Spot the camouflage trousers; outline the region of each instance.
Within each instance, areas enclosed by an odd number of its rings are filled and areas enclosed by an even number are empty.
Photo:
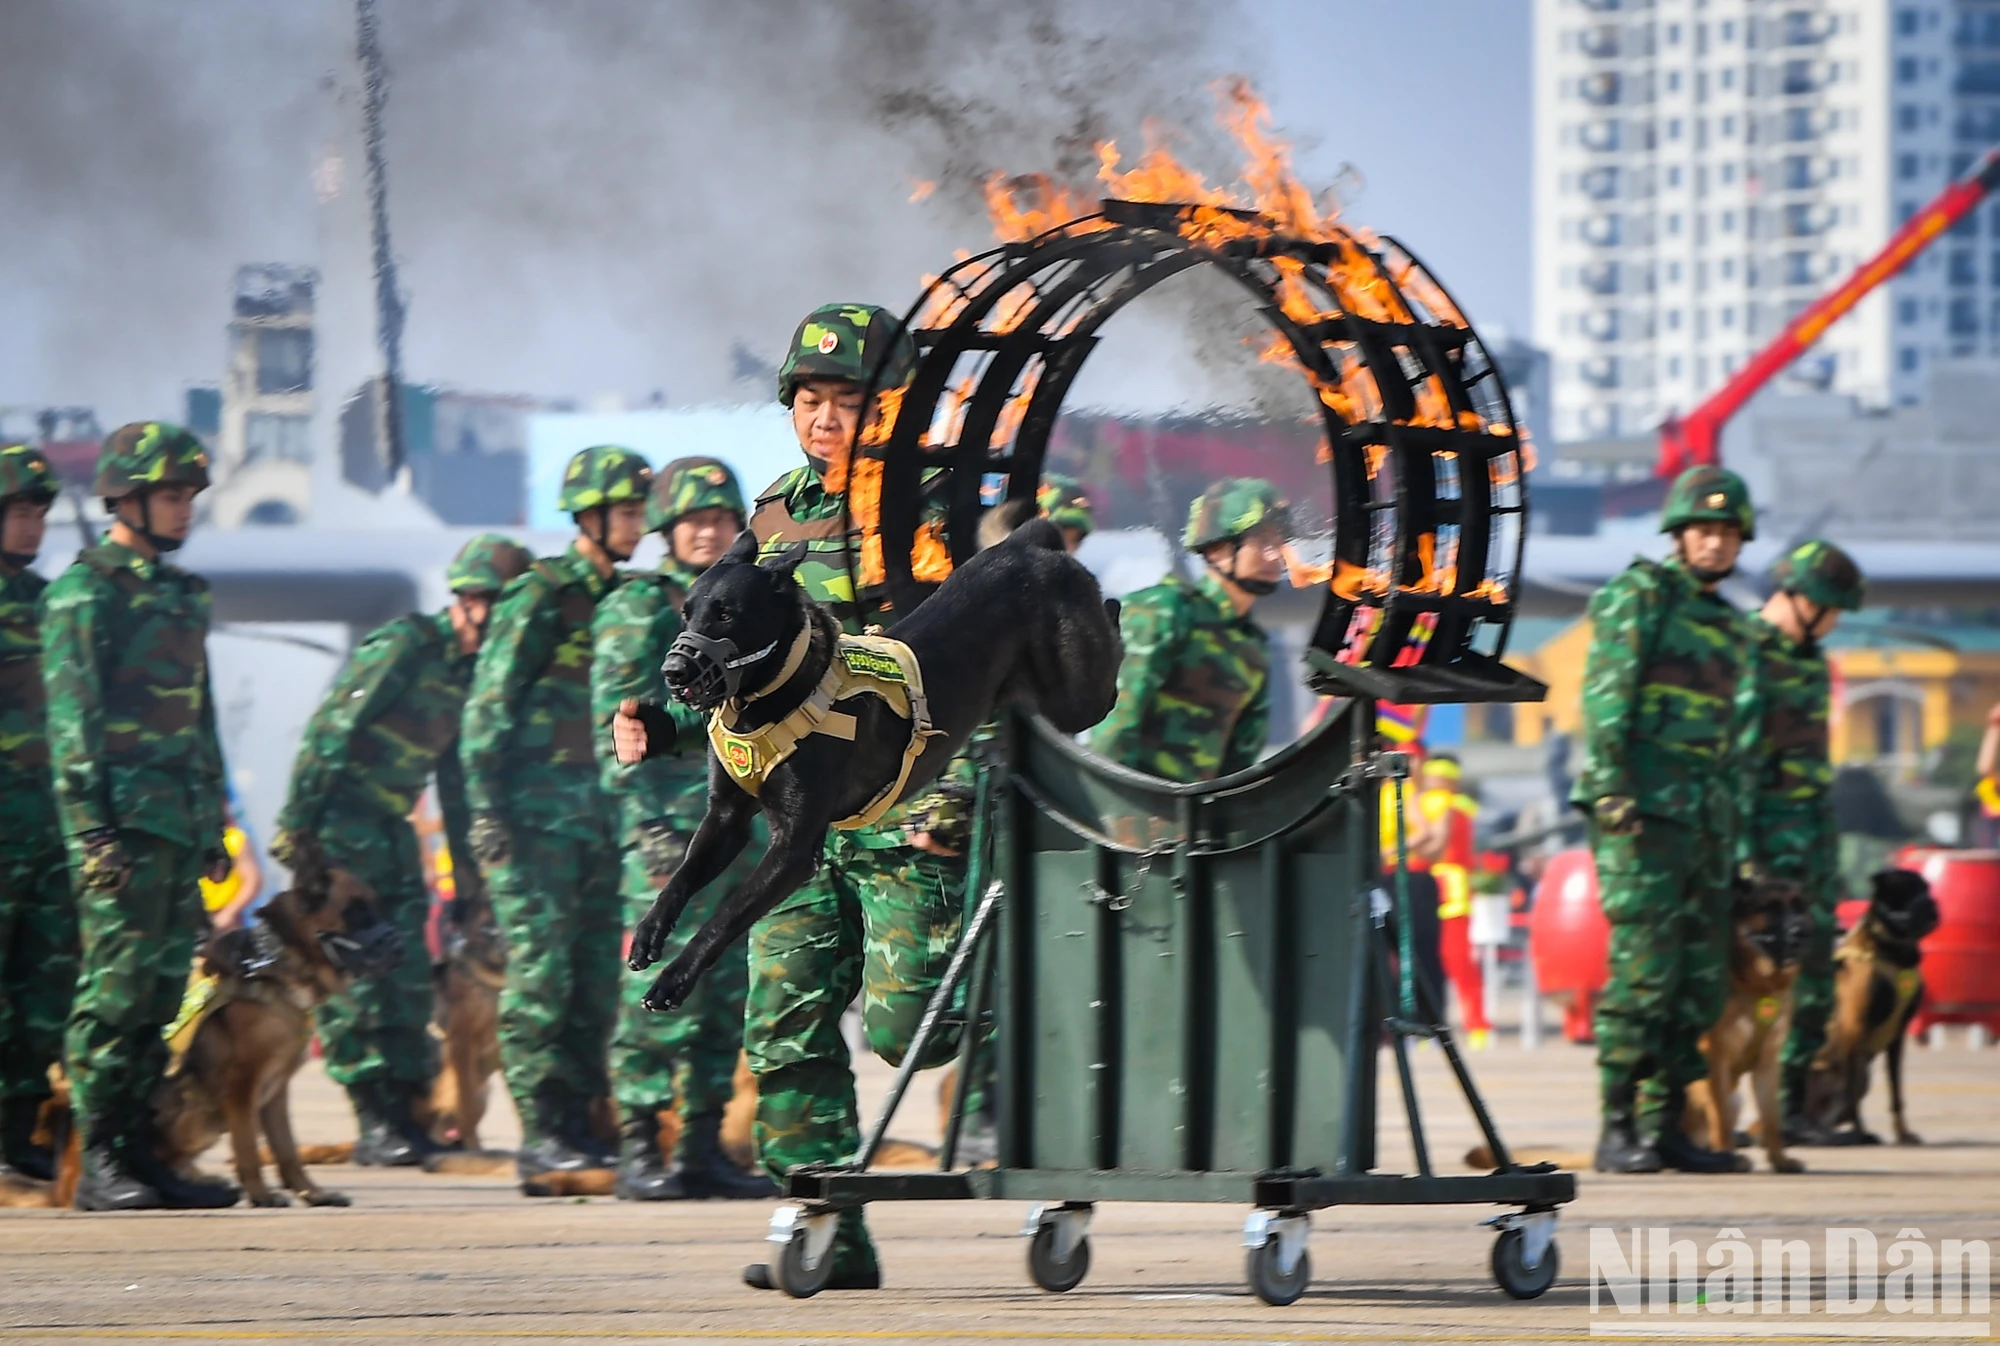
[[[852,1159],[860,1143],[854,1079],[840,1018],[857,993],[862,996],[864,1033],[871,1050],[890,1064],[900,1064],[925,1008],[948,963],[962,924],[963,863],[905,847],[867,849],[848,833],[831,833],[818,875],[753,927],[750,939],[750,984],[745,1023],[745,1049],[761,1090],[754,1134],[767,1169],[779,1180],[796,1165]],[[941,1065],[957,1051],[959,1027],[947,1026],[932,1039],[925,1065]]]
[[[683,1118],[721,1110],[731,1097],[736,1064],[743,1040],[747,977],[746,940],[726,950],[696,985],[685,1004],[669,1014],[646,1011],[641,999],[654,974],[627,978],[620,997],[617,1028],[610,1048],[613,1094],[623,1110],[656,1109],[675,1102]],[[745,879],[763,850],[754,843],[719,877],[693,898],[665,945],[661,966],[677,958],[693,935],[714,912],[724,896]],[[644,916],[672,872],[649,873],[639,846],[624,849],[622,885],[629,928]],[[692,830],[675,833],[679,853],[684,855]]]
[[[61,1056],[64,1028],[76,987],[77,913],[71,898],[66,856],[60,839],[51,834],[46,845],[33,849],[0,848],[0,1098],[42,1099],[48,1095],[47,1069]]]
[[[409,1089],[426,1089],[437,1071],[437,1048],[429,1033],[433,996],[425,936],[431,898],[423,877],[418,840],[407,819],[381,813],[328,811],[316,833],[331,862],[347,869],[375,888],[381,916],[397,928],[404,940],[404,956],[394,971],[366,980],[330,998],[318,1011],[318,1026],[328,1075],[344,1087],[378,1084]]]
[[[81,959],[63,1052],[78,1116],[85,1120],[106,1116],[138,1123],[164,1073],[169,1051],[161,1033],[176,1015],[186,990],[193,954],[205,922],[199,882],[203,868],[202,850],[126,829],[119,837],[132,868],[123,886],[115,891],[77,887]]]
[[[494,912],[508,944],[506,979],[499,998],[499,1040],[504,1078],[518,1109],[527,1115],[537,1094],[555,1092],[586,1099],[609,1094],[608,1049],[621,988],[622,929],[616,850],[608,835],[592,840],[515,825],[511,830],[512,856],[508,863],[484,870]]]
[[[1667,1100],[1707,1073],[1698,1040],[1713,1024],[1726,1001],[1731,897],[1728,840],[1711,832],[1648,817],[1637,836],[1607,836],[1593,826],[1591,838],[1603,909],[1610,926],[1609,977],[1594,1017],[1602,1098],[1607,1112],[1636,1108],[1643,1130],[1656,1130]]]

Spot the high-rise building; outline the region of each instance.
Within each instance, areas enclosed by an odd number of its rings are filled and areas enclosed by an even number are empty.
[[[1702,401],[1799,311],[1881,246],[1893,231],[2000,136],[2000,0],[1535,0],[1535,338],[1553,356],[1553,427],[1557,440],[1641,433]],[[1991,207],[1969,218],[1833,328],[1787,377],[1882,405],[1916,399],[1934,360],[2000,352],[2000,213]]]

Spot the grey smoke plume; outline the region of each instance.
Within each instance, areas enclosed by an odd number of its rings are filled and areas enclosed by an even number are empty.
[[[1186,156],[1226,178],[1235,158],[1213,132],[1209,81],[1230,72],[1257,74],[1237,4],[1199,0],[761,0],[735,5],[625,0],[554,6],[538,0],[387,0],[380,6],[392,86],[387,113],[392,226],[410,303],[406,363],[411,378],[538,393],[651,392],[681,403],[762,393],[732,380],[734,342],[772,359],[801,312],[829,298],[909,303],[922,275],[989,241],[979,186],[990,171],[1052,170],[1087,178],[1099,138],[1137,149],[1146,118],[1190,130]],[[249,0],[166,6],[150,0],[13,0],[0,10],[0,198],[7,203],[7,246],[0,249],[0,403],[95,401],[108,421],[175,410],[180,386],[218,377],[230,271],[242,260],[317,260],[312,173],[329,116],[320,84],[335,36],[352,33],[347,0],[275,5]],[[908,201],[917,181],[939,184],[927,201]]]

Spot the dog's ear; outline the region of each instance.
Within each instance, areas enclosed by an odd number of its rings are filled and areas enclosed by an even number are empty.
[[[809,553],[808,542],[800,541],[772,560],[761,563],[761,568],[775,576],[790,578]]]
[[[750,530],[746,529],[738,534],[720,560],[726,563],[751,563],[755,561],[758,550],[758,540]]]
[[[1120,623],[1121,613],[1121,605],[1120,600],[1113,598],[1103,600],[1104,608],[1114,628]]]

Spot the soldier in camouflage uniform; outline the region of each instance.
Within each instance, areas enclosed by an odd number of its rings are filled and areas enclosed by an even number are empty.
[[[295,868],[322,858],[354,873],[375,888],[384,918],[399,928],[407,948],[423,948],[430,901],[410,814],[435,771],[446,836],[462,886],[456,904],[462,912],[477,900],[477,876],[469,855],[464,784],[456,750],[460,721],[484,629],[501,590],[528,567],[531,558],[521,546],[490,532],[467,541],[446,571],[454,601],[443,612],[403,616],[375,630],[358,645],[305,730],[271,853]],[[415,1113],[436,1072],[436,1051],[428,1032],[433,992],[426,960],[406,957],[393,971],[329,999],[317,1013],[328,1073],[347,1090],[359,1124],[355,1163],[367,1165],[418,1165],[434,1147]]]
[[[958,940],[962,918],[964,817],[938,797],[914,799],[869,828],[831,832],[820,872],[752,928],[745,1047],[760,1087],[756,1133],[762,1160],[778,1179],[798,1165],[850,1161],[860,1143],[854,1080],[839,1020],[859,991],[866,1039],[878,1056],[899,1063]],[[758,497],[750,526],[767,558],[805,541],[809,555],[795,572],[809,594],[850,633],[893,620],[884,594],[854,588],[861,537],[844,525],[844,500],[821,481],[829,463],[846,453],[880,404],[864,405],[864,386],[900,388],[914,371],[917,348],[899,320],[874,305],[834,304],[815,310],[798,327],[779,375],[779,392],[808,463],[782,476]],[[859,1207],[842,1212],[830,1288],[873,1288],[881,1282],[878,1262]],[[957,1031],[952,1027],[934,1037],[926,1062],[939,1065],[956,1053]],[[769,1266],[756,1263],[744,1270],[748,1284],[770,1288]],[[927,507],[926,521],[943,518],[942,502]]]
[[[64,1051],[85,1150],[76,1206],[88,1210],[226,1206],[240,1196],[232,1184],[181,1179],[153,1156],[151,1100],[168,1060],[162,1031],[178,1010],[204,915],[198,880],[226,878],[231,867],[224,844],[223,766],[205,651],[211,601],[206,583],[162,559],[188,536],[197,493],[208,485],[207,454],[192,433],[165,423],[143,421],[114,430],[102,446],[94,488],[114,517],[108,538],[85,549],[44,594],[42,665],[57,804],[78,904],[82,958]]]
[[[1832,1007],[1839,837],[1831,799],[1832,773],[1828,725],[1831,693],[1828,664],[1820,643],[1834,629],[1843,611],[1859,610],[1866,592],[1861,572],[1849,556],[1831,543],[1813,539],[1781,558],[1774,569],[1775,590],[1751,624],[1756,640],[1755,704],[1749,724],[1755,736],[1747,776],[1749,796],[1738,853],[1746,867],[1802,883],[1810,901],[1815,926],[1794,987],[1794,1010],[1781,1064],[1781,1093],[1793,1144],[1830,1144],[1834,1136],[1802,1113],[1806,1074],[1822,1043]]]
[[[1274,592],[1283,568],[1282,546],[1289,510],[1270,483],[1253,477],[1215,483],[1191,504],[1182,546],[1204,558],[1205,574],[1192,583],[1177,572],[1124,599],[1120,624],[1125,653],[1118,677],[1118,699],[1110,715],[1091,733],[1092,751],[1135,770],[1181,783],[1213,779],[1252,766],[1265,745],[1269,727],[1269,637],[1248,615],[1258,597]]]
[[[1090,499],[1078,481],[1068,475],[1044,474],[1036,495],[1039,516],[1047,518],[1061,529],[1067,551],[1074,553],[1094,528],[1094,512]]]
[[[0,1169],[47,1181],[54,1176],[54,1155],[31,1142],[39,1107],[49,1093],[48,1068],[58,1059],[75,984],[76,916],[53,793],[40,662],[40,598],[48,583],[30,567],[41,546],[47,512],[57,493],[56,479],[43,455],[30,447],[0,446]]]
[[[641,455],[620,446],[597,446],[577,453],[566,468],[558,506],[575,518],[579,535],[569,552],[537,561],[503,591],[480,652],[464,714],[460,745],[471,817],[470,842],[507,941],[508,967],[499,1007],[502,1070],[524,1126],[517,1167],[524,1181],[550,1170],[606,1166],[614,1160],[590,1131],[591,1101],[609,1094],[607,1051],[617,1007],[622,933],[613,811],[599,785],[591,704],[592,624],[597,607],[619,582],[615,563],[628,559],[643,536],[652,471]]]
[[[621,1151],[614,1193],[623,1200],[664,1200],[691,1197],[762,1198],[778,1194],[768,1179],[739,1169],[720,1147],[720,1128],[742,1042],[747,965],[741,944],[716,962],[683,1006],[667,1016],[649,1013],[636,991],[623,997],[611,1050],[613,1090],[621,1111]],[[646,522],[666,540],[667,554],[658,572],[631,575],[600,604],[594,619],[593,708],[600,726],[607,728],[620,705],[631,699],[659,700],[662,664],[677,634],[687,589],[743,529],[747,511],[735,475],[717,459],[697,457],[673,461],[656,476]],[[644,915],[683,857],[706,807],[706,755],[694,753],[624,765],[602,744],[599,752],[602,786],[617,810],[623,893],[632,923]],[[753,843],[731,867],[694,897],[662,957],[671,960],[752,868],[762,847]],[[677,1103],[682,1119],[679,1163],[670,1169],[659,1149],[657,1113]]]
[[[1582,691],[1585,762],[1571,800],[1588,813],[1603,910],[1611,925],[1609,979],[1595,1017],[1604,1123],[1595,1163],[1601,1172],[1654,1172],[1663,1166],[1698,1172],[1734,1172],[1738,1157],[1701,1149],[1680,1127],[1686,1086],[1706,1073],[1698,1043],[1725,1004],[1731,898],[1752,635],[1744,618],[1715,591],[1755,528],[1745,483],[1725,469],[1703,465],[1681,474],[1667,496],[1660,527],[1675,536],[1675,554],[1662,563],[1638,559],[1594,594],[1588,609],[1592,628]]]

